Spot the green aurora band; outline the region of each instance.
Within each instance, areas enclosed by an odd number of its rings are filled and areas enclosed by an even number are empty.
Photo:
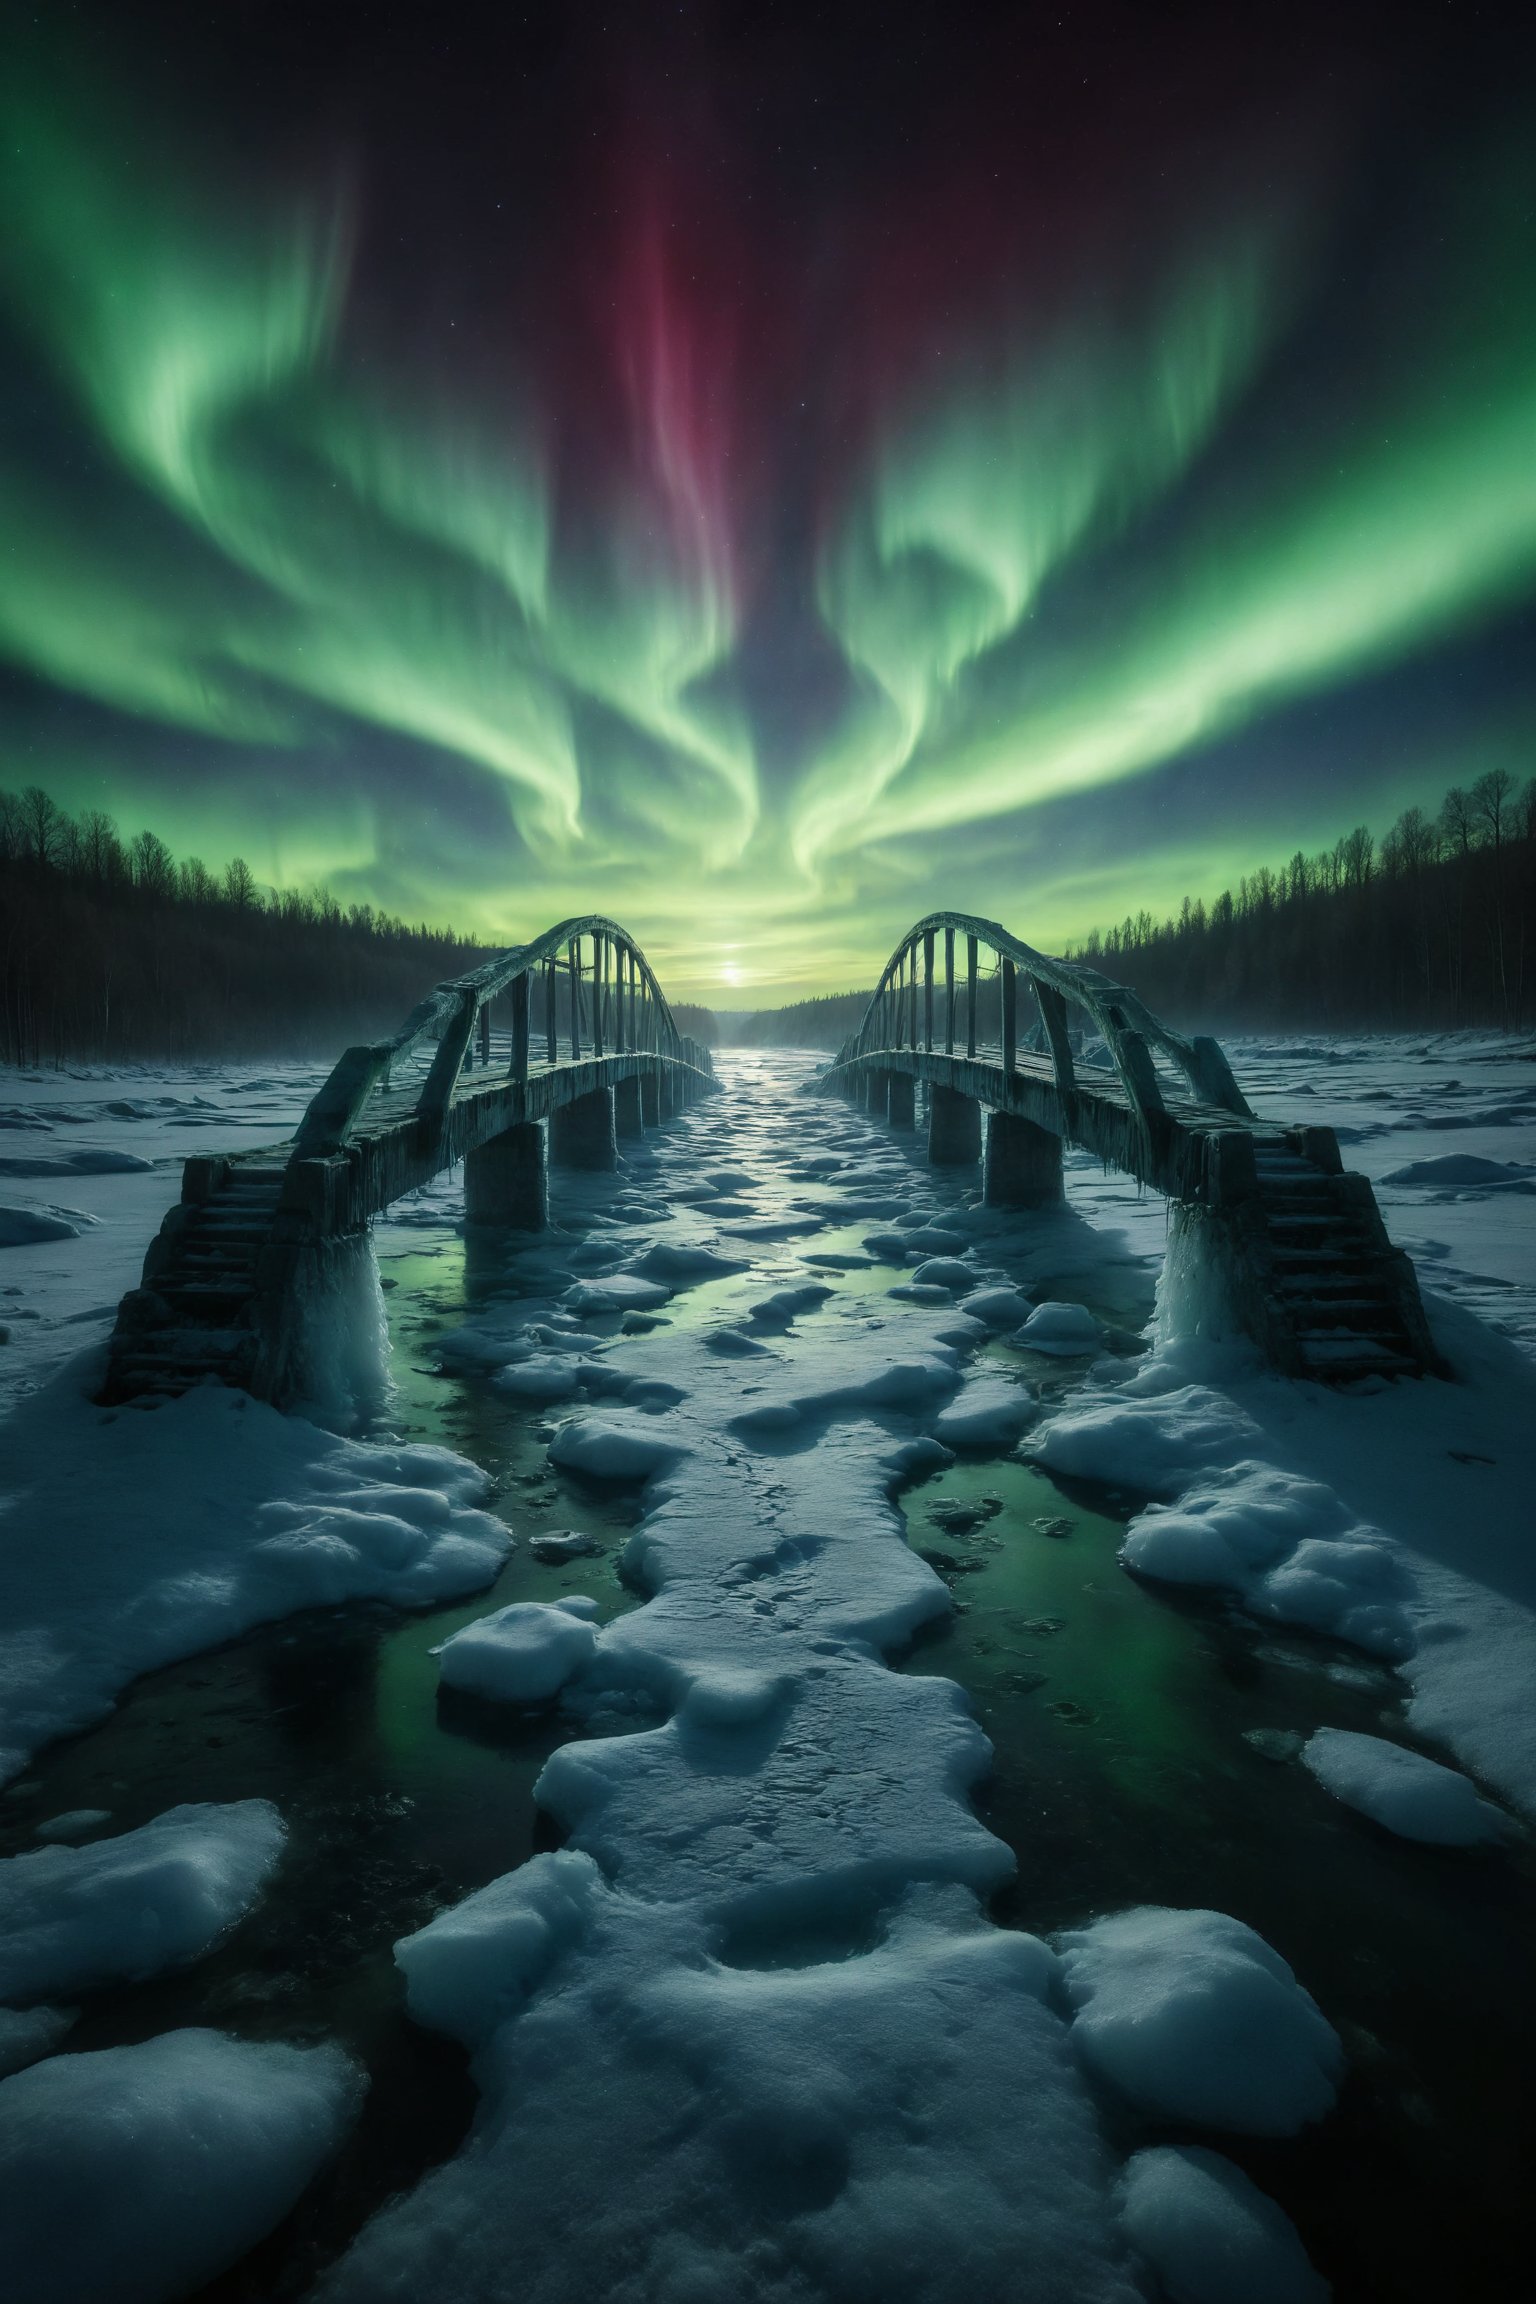
[[[802,591],[844,662],[844,698],[787,762],[755,723],[738,670],[745,609],[717,561],[666,523],[641,475],[573,539],[559,513],[533,361],[509,406],[385,377],[349,336],[354,234],[343,198],[256,211],[144,156],[143,138],[14,93],[0,122],[8,236],[0,276],[9,323],[50,380],[60,452],[0,451],[0,651],[46,698],[6,731],[0,781],[45,783],[68,805],[105,805],[219,864],[239,850],[276,884],[311,882],[504,941],[596,904],[633,927],[677,991],[733,1004],[866,982],[913,914],[946,900],[998,916],[1054,946],[1110,917],[1214,890],[1274,851],[1329,843],[1362,813],[1358,792],[1283,779],[1196,828],[1117,839],[1105,811],[1109,788],[1186,771],[1213,748],[1459,639],[1527,601],[1536,585],[1536,328],[1529,177],[1445,193],[1439,288],[1405,293],[1386,319],[1391,357],[1362,352],[1327,408],[1282,424],[1284,450],[1234,456],[1307,304],[1305,202],[1173,253],[1150,291],[1009,332],[895,404],[840,497]],[[1520,730],[1469,710],[1453,746],[1405,745],[1372,809],[1421,800],[1520,740]]]

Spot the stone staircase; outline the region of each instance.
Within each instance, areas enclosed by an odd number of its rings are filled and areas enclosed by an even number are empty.
[[[1439,1366],[1408,1257],[1389,1240],[1367,1179],[1310,1158],[1282,1141],[1259,1139],[1254,1148],[1260,1250],[1270,1293],[1273,1357],[1292,1373],[1334,1383],[1374,1375],[1414,1375]]]
[[[255,1375],[261,1340],[256,1321],[260,1258],[272,1241],[287,1161],[270,1151],[250,1161],[193,1159],[185,1166],[182,1202],[168,1213],[147,1253],[141,1285],[123,1299],[111,1341],[104,1400],[121,1401],[152,1394],[177,1394],[206,1379],[249,1388]]]

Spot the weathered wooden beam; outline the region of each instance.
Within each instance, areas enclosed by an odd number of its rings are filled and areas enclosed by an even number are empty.
[[[1001,1019],[1002,1067],[1006,1078],[1015,1073],[1017,1057],[1017,976],[1014,962],[1004,956],[1001,962]]]
[[[579,1060],[581,1053],[581,985],[582,976],[579,936],[571,939],[568,948],[568,969],[571,1007],[570,1022],[570,1053],[573,1061]]]
[[[925,933],[923,944],[924,990],[924,1036],[926,1049],[931,1053],[934,1046],[934,992],[935,934],[930,930]]]
[[[967,1055],[975,1058],[977,1047],[978,939],[973,933],[966,938],[967,952]]]
[[[955,935],[952,927],[946,927],[944,935],[945,1033],[945,1051],[951,1054],[954,1049],[956,1014],[955,953]]]
[[[551,1067],[558,1062],[556,974],[557,963],[553,953],[546,962],[544,970],[546,1005],[547,1061]]]
[[[1069,1090],[1075,1085],[1075,1069],[1068,1024],[1067,1005],[1064,995],[1056,988],[1036,978],[1033,983],[1043,1019],[1058,1089]]]
[[[532,990],[532,975],[527,971],[513,979],[510,989],[512,1011],[511,1026],[511,1056],[508,1076],[513,1082],[525,1083],[529,1074],[530,1033]]]
[[[461,994],[459,1011],[444,1030],[414,1113],[416,1141],[428,1154],[438,1143],[477,1020],[478,998],[472,989]]]

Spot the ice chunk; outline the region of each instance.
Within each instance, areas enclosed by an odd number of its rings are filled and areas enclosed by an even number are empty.
[[[1012,1377],[984,1375],[973,1377],[966,1383],[958,1398],[937,1418],[932,1435],[947,1448],[1006,1447],[1016,1440],[1036,1415],[1035,1399],[1024,1385]]]
[[[120,1978],[139,1979],[196,1959],[255,1903],[279,1857],[285,1837],[282,1820],[271,1802],[254,1799],[226,1805],[200,1804],[175,1807],[143,1827],[78,1848],[50,1845],[0,1862],[0,1999],[26,2000]]]
[[[1087,2066],[1141,2107],[1166,2117],[1259,2135],[1287,2135],[1330,2110],[1344,2059],[1338,2036],[1280,1956],[1255,1932],[1230,1916],[1210,1911],[1138,1907],[1058,1938],[1067,1990],[1077,2014],[1073,2038]]]
[[[561,1301],[572,1310],[584,1314],[640,1309],[654,1309],[668,1302],[673,1291],[668,1286],[634,1273],[612,1273],[602,1278],[578,1281],[565,1291]]]
[[[1506,1827],[1501,1811],[1479,1796],[1473,1783],[1463,1774],[1404,1747],[1364,1733],[1324,1727],[1313,1734],[1300,1755],[1308,1769],[1333,1795],[1400,1837],[1444,1845],[1470,1845],[1502,1838]]]
[[[111,1811],[104,1809],[81,1809],[61,1813],[38,1824],[34,1829],[34,1838],[46,1842],[73,1842],[86,1837],[111,1820]]]
[[[355,2115],[367,2082],[341,2049],[238,2042],[210,2030],[181,2030],[132,2046],[54,2057],[0,2082],[0,2228],[5,2236],[7,2304],[157,2304],[201,2287],[275,2227],[338,2145]]]
[[[1122,2221],[1131,2244],[1149,2265],[1172,2304],[1327,2304],[1330,2288],[1314,2271],[1291,2221],[1239,2169],[1221,2155],[1198,2147],[1162,2147],[1137,2152],[1127,2164],[1122,2181]]]
[[[638,1259],[634,1268],[639,1273],[670,1288],[731,1274],[748,1268],[745,1259],[728,1256],[701,1244],[662,1242],[653,1246]]]
[[[1015,1335],[1014,1342],[1033,1350],[1056,1357],[1076,1357],[1094,1354],[1099,1350],[1102,1334],[1100,1324],[1086,1308],[1077,1304],[1051,1302],[1037,1306]]]
[[[517,1602],[463,1627],[437,1649],[441,1684],[492,1700],[525,1705],[548,1702],[593,1659],[597,1642],[597,1628],[585,1618],[597,1604],[581,1595],[553,1603]]]

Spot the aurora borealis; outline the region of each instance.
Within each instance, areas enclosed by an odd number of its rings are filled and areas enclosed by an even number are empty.
[[[1529,57],[1459,23],[1429,31],[1375,12],[1072,10],[531,9],[493,35],[469,18],[243,5],[75,14],[64,38],[11,27],[1,88],[0,779],[158,829],[175,847],[506,941],[593,906],[633,927],[676,992],[737,1005],[868,982],[907,920],[938,902],[996,915],[1044,946],[1392,815],[1497,762],[1536,767],[1536,153]]]

